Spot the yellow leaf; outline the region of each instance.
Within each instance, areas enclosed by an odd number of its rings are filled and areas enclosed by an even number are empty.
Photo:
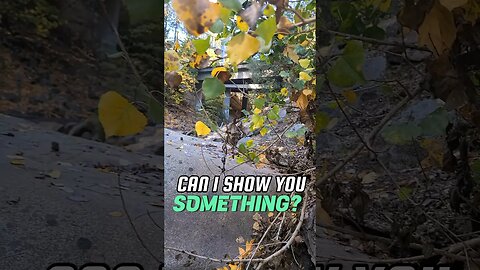
[[[444,154],[445,150],[444,149],[444,145],[442,141],[438,139],[424,139],[424,140],[420,142],[420,146],[425,149],[428,153],[428,157],[422,161],[422,165],[424,165],[424,167],[431,167],[431,165],[435,165],[437,167],[441,168],[443,165]]]
[[[265,8],[263,12],[264,15],[268,17],[274,14],[275,14],[275,10],[271,4],[268,4]]]
[[[288,96],[288,89],[284,87],[285,88],[280,89],[282,90],[280,91],[283,96]]]
[[[174,45],[174,50],[177,51],[178,51],[178,50],[180,47],[180,45],[178,41],[176,41]]]
[[[272,212],[268,212],[267,216],[269,217],[273,217],[274,215],[274,213]]]
[[[253,139],[249,139],[251,140],[246,141],[246,145],[248,148],[252,147],[254,142]]]
[[[356,102],[357,98],[356,92],[351,89],[350,89],[342,92],[342,94],[346,99],[348,103],[353,104]]]
[[[449,10],[451,11],[452,10],[455,8],[460,7],[468,3],[468,0],[440,0],[440,3]]]
[[[227,54],[230,60],[233,65],[237,65],[247,59],[258,51],[260,47],[260,42],[254,37],[248,34],[242,32],[231,39],[227,46]]]
[[[302,71],[302,72],[299,73],[299,79],[300,79],[304,81],[309,81],[313,78],[307,73]]]
[[[206,54],[211,58],[216,58],[217,56],[217,55],[213,49],[212,48],[208,48],[210,49],[207,49]]]
[[[286,17],[285,16],[281,16],[278,23],[277,24],[277,30],[279,33],[286,34],[290,33],[290,28],[292,28],[292,22]]]
[[[222,71],[225,72],[228,70],[224,67],[217,67],[213,69],[211,73],[212,77],[216,77],[218,73]]]
[[[304,40],[300,45],[304,47],[308,46],[310,42],[308,40]]]
[[[248,252],[252,251],[254,240],[255,239],[251,239],[251,240],[246,242],[246,252]]]
[[[435,3],[431,10],[427,13],[423,22],[419,28],[419,43],[422,45],[426,45],[436,55],[442,55],[445,51],[450,49],[456,38],[456,28],[453,16],[451,12],[437,1]]]
[[[246,251],[241,247],[238,248],[239,252],[239,258],[244,258],[245,254],[246,256]]]
[[[13,158],[10,160],[10,164],[14,165],[21,166],[25,165],[25,161],[23,157],[18,157],[20,158]]]
[[[255,113],[253,114],[259,114],[263,111],[257,108],[255,108],[253,112]]]
[[[313,90],[309,89],[304,89],[302,92],[304,95],[308,97],[308,96],[313,94]]]
[[[230,270],[240,270],[240,268],[238,268],[238,266],[234,264],[228,264]]]
[[[308,59],[301,59],[300,58],[299,63],[302,68],[307,68],[309,65],[311,61]]]
[[[258,222],[254,222],[253,226],[251,227],[256,231],[260,231],[261,227],[259,223]]]
[[[211,131],[211,129],[205,124],[201,121],[197,121],[195,125],[195,130],[197,134],[197,135],[202,136],[208,135]]]
[[[293,45],[288,45],[284,50],[283,54],[291,59],[293,62],[298,63],[299,59],[299,56],[295,53]]]
[[[61,176],[61,172],[58,170],[53,170],[51,171],[47,174],[50,178],[57,179]]]
[[[209,27],[213,25],[220,16],[221,14],[222,6],[218,3],[213,3],[208,0],[173,0],[172,5],[179,19],[183,22],[185,27],[190,34],[197,36],[207,31]]]
[[[133,135],[142,131],[145,127],[147,123],[147,118],[134,106],[128,102],[129,101],[114,91],[109,91],[101,96],[98,107],[99,115],[99,119],[104,129],[106,137],[117,136],[124,136]]]
[[[248,23],[243,20],[241,16],[237,16],[236,21],[237,27],[243,32],[247,32],[249,30],[249,26]]]
[[[280,34],[277,35],[278,39],[282,40],[284,37],[284,35]]]
[[[256,165],[257,170],[258,169],[261,169],[265,167],[268,162],[268,161],[265,154],[260,154],[259,156],[258,154],[259,161]]]
[[[260,131],[261,136],[265,136],[267,134],[268,130],[267,128],[263,127]]]
[[[305,110],[307,108],[309,101],[308,102],[308,97],[302,93],[301,93],[296,102],[297,108],[298,106],[301,110]]]
[[[123,213],[119,211],[113,211],[109,213],[110,216],[115,217],[119,217],[123,216]]]
[[[180,58],[176,51],[172,50],[169,50],[165,52],[164,59],[165,72],[172,71],[177,71],[180,67],[180,62],[179,64]]]

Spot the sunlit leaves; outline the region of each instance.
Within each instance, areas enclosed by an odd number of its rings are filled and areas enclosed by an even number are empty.
[[[256,130],[263,127],[264,126],[265,118],[264,116],[256,114],[255,113],[252,117],[252,121],[251,130]]]
[[[206,99],[212,99],[217,97],[225,93],[225,85],[217,78],[207,78],[203,81],[202,85],[203,93]]]
[[[283,96],[288,96],[288,89],[284,87],[284,89],[283,87],[280,91]]]
[[[275,14],[275,10],[273,6],[271,4],[267,4],[267,5],[264,10],[263,13],[264,15],[268,17],[273,15]]]
[[[307,59],[301,59],[300,58],[299,63],[301,67],[307,69],[310,64],[311,60]]]
[[[257,29],[255,33],[264,40],[265,44],[269,44],[271,41],[276,31],[277,30],[275,17],[270,17],[264,21],[259,24]]]
[[[225,82],[231,78],[231,74],[229,73],[225,67],[217,67],[213,69],[211,73],[212,77],[216,77],[217,78],[222,82],[224,83]]]
[[[308,81],[312,80],[312,78],[308,73],[301,71],[299,74],[299,79],[304,81]]]
[[[201,121],[197,121],[195,125],[195,130],[198,136],[204,136],[208,135],[211,131],[211,130],[206,124]]]
[[[231,39],[227,46],[227,54],[230,60],[233,65],[237,65],[247,59],[258,51],[260,47],[260,42],[254,37],[246,33],[242,32]]]
[[[173,0],[172,4],[179,19],[184,23],[185,27],[190,34],[197,36],[207,31],[209,27],[213,25],[221,15],[221,10],[222,6],[218,3],[213,3],[208,0]]]
[[[202,55],[206,52],[210,45],[210,37],[205,38],[207,39],[200,39],[192,40],[192,42],[196,50],[196,52],[198,55]]]
[[[243,20],[241,16],[237,16],[236,18],[236,22],[238,29],[243,32],[247,32],[249,29],[249,25]]]
[[[130,102],[115,91],[109,91],[101,96],[98,106],[99,115],[99,119],[104,129],[106,137],[117,136],[124,136],[133,135],[142,131],[145,127],[147,123],[147,118],[142,113],[138,111],[136,107],[129,103]]]
[[[453,16],[451,12],[437,1],[436,0],[431,10],[427,13],[423,22],[420,26],[418,31],[419,33],[419,42],[421,45],[425,45],[433,52],[437,55],[442,55],[445,50],[449,50],[453,44],[456,38],[456,28]]]
[[[346,46],[342,54],[330,69],[327,74],[329,81],[335,85],[341,87],[351,87],[358,83],[362,83],[364,79],[362,68],[365,60],[365,53],[361,42],[355,41],[349,41]]]
[[[239,1],[237,0],[219,0],[220,3],[225,7],[235,11],[239,11],[242,7]]]

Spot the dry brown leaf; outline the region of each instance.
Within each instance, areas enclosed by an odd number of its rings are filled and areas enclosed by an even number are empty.
[[[456,33],[457,31],[452,13],[445,7],[441,5],[438,1],[435,1],[434,5],[431,10],[427,13],[423,22],[418,29],[419,35],[419,44],[425,45],[438,56],[442,55],[443,53],[451,48],[456,38]]]

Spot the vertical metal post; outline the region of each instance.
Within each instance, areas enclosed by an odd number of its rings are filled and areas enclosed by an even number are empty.
[[[230,119],[230,108],[231,94],[231,90],[227,88],[225,93],[224,106],[224,117],[225,123],[229,123]]]

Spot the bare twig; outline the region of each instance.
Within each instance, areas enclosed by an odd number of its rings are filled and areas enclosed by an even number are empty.
[[[401,47],[422,51],[426,51],[430,52],[429,48],[420,47],[416,45],[412,44],[405,44],[405,45],[401,42],[390,41],[386,41],[355,35],[350,34],[336,31],[324,28],[320,26],[318,26],[320,31],[324,32],[349,39],[363,41],[371,44],[382,45]]]
[[[256,268],[256,270],[260,270],[263,266],[271,260],[284,252],[292,245],[302,226],[305,216],[307,201],[308,196],[306,191],[305,190],[305,195],[303,201],[300,218],[294,231],[285,245],[280,249],[266,258],[262,261],[259,264]]]
[[[121,179],[120,172],[118,172],[117,175],[117,180],[118,188],[120,195],[122,206],[128,220],[136,237],[140,243],[141,245],[156,262],[162,265],[163,265],[163,263],[147,246],[144,242],[135,226],[129,213],[127,209],[125,200],[123,196],[121,185]]]
[[[366,141],[371,144],[375,138],[378,134],[383,128],[391,119],[394,115],[400,111],[404,106],[424,90],[420,88],[414,93],[410,96],[406,97],[402,100],[387,114],[384,117],[378,125],[371,131],[367,137]],[[359,144],[342,162],[338,164],[331,170],[326,174],[316,181],[315,187],[319,188],[324,181],[330,178],[334,175],[356,156],[364,149],[365,145]]]

